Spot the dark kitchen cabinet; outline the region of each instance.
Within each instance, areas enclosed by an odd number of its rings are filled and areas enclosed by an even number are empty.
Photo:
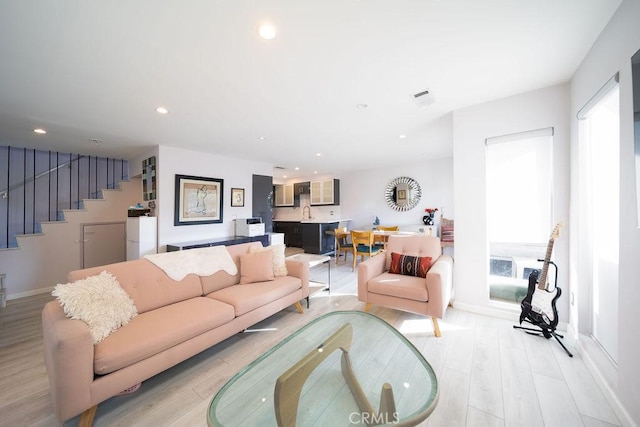
[[[300,222],[290,221],[274,221],[274,232],[284,234],[285,245],[289,247],[302,247],[301,226]]]
[[[318,254],[326,254],[333,253],[335,249],[335,240],[334,235],[331,231],[337,227],[338,223],[302,223],[302,246],[305,252],[305,253]]]

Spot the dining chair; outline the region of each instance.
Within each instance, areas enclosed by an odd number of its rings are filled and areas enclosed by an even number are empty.
[[[371,231],[355,231],[351,230],[351,237],[353,249],[353,260],[352,271],[356,270],[355,269],[357,256],[360,255],[361,261],[363,261],[365,256],[371,257],[380,253],[383,252],[383,247],[374,245],[374,233]]]
[[[448,246],[454,246],[454,219],[448,219],[441,215],[440,222],[440,231],[439,236],[441,240],[441,244],[443,247]]]
[[[347,254],[351,253],[353,257],[354,251],[353,246],[348,240],[349,235],[351,234],[347,231],[347,227],[339,227],[334,230],[335,238],[335,260],[336,266],[338,263],[342,253],[344,253],[345,263],[347,260]]]
[[[380,246],[386,249],[386,245],[388,240],[388,236],[386,235],[375,235],[374,240],[374,245]],[[399,231],[399,226],[386,226],[378,225],[377,228],[378,231]]]

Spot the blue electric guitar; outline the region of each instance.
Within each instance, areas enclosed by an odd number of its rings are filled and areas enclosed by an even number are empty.
[[[547,274],[554,242],[559,236],[562,223],[558,223],[551,234],[548,244],[540,278],[536,269],[530,274],[527,294],[521,303],[521,308],[520,323],[526,320],[531,323],[540,327],[547,338],[551,336],[549,331],[554,331],[558,323],[558,315],[555,303],[561,294],[561,289],[556,286],[550,291],[547,287]]]

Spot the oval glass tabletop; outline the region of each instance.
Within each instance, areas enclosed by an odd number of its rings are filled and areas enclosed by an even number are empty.
[[[338,311],[326,314],[312,321],[285,339],[235,375],[217,393],[210,404],[207,419],[209,426],[286,426],[371,425],[413,426],[426,419],[435,407],[438,397],[437,379],[432,368],[419,351],[401,334],[385,321],[369,313],[358,311]]]

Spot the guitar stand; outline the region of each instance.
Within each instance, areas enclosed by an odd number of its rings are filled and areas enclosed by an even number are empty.
[[[550,339],[551,337],[555,338],[560,345],[569,356],[569,357],[573,357],[573,355],[560,340],[560,338],[564,338],[564,336],[559,334],[552,329],[547,325],[543,323],[533,322],[529,319],[525,318],[521,320],[537,327],[537,329],[526,327],[514,325],[513,328],[516,329],[520,329],[524,330],[527,334],[542,336],[547,339]],[[553,265],[555,272],[555,283],[557,283],[558,271],[556,264],[552,261],[549,261],[549,265]],[[539,259],[540,262],[544,262],[545,260]]]
[[[573,355],[560,340],[560,338],[564,338],[564,336],[559,334],[553,330],[548,329],[532,323],[533,325],[538,327],[538,329],[514,325],[513,328],[525,330],[526,333],[533,335],[544,336],[544,338],[549,339],[553,336],[556,340],[568,355],[569,357],[573,357]],[[526,322],[531,323],[527,320],[525,319]]]

